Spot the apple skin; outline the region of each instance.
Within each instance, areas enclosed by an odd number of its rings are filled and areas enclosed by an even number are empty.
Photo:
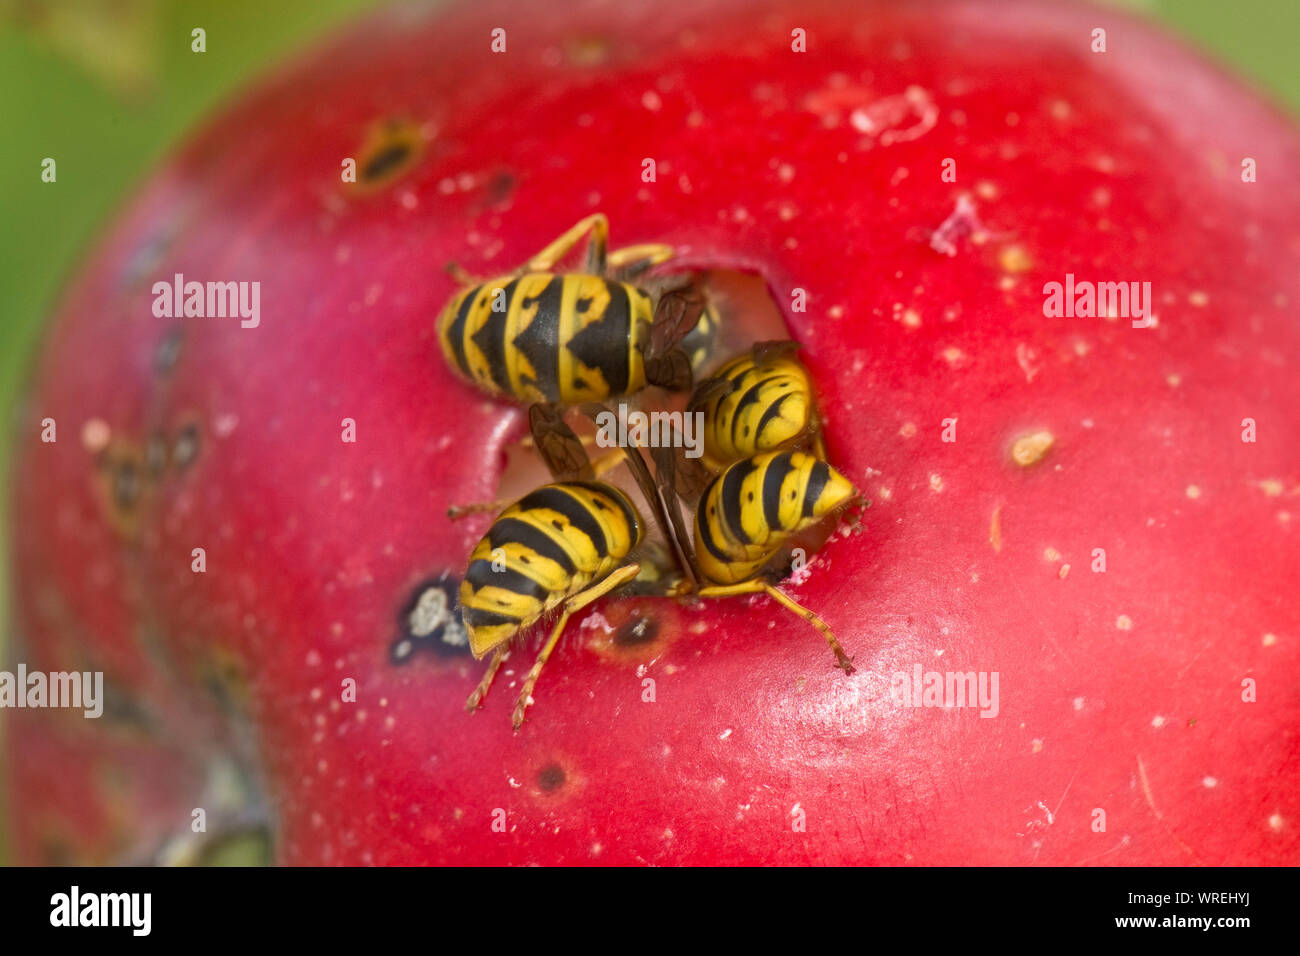
[[[9,720],[10,821],[19,862],[138,860],[188,825],[227,763],[267,816],[276,861],[287,864],[1295,864],[1300,861],[1300,611],[1300,322],[1300,137],[1286,116],[1157,30],[1108,9],[986,0],[909,6],[783,0],[541,5],[479,0],[443,10],[393,8],[363,20],[245,94],[150,177],[68,287],[21,412],[21,459],[12,479],[17,655],[31,669],[102,669],[113,696],[101,721],[26,709]],[[509,707],[536,640],[516,652],[480,713],[462,710],[482,666],[435,635],[399,650],[407,611],[429,581],[457,578],[488,517],[449,523],[447,505],[492,497],[504,450],[525,428],[520,410],[476,394],[442,364],[432,320],[454,289],[445,261],[479,274],[508,271],[590,211],[609,215],[612,244],[672,242],[683,266],[751,271],[764,277],[816,379],[831,460],[873,501],[859,534],[832,537],[791,593],[834,627],[858,671],[843,675],[814,631],[766,600],[605,599],[594,608],[621,635],[641,615],[652,621],[645,642],[616,641],[588,611],[571,623],[520,733],[510,732]],[[1077,280],[1151,282],[1158,323],[1044,315],[1044,285]],[[187,279],[261,281],[260,320],[154,317],[153,282]],[[914,670],[998,672],[999,712],[899,706],[891,681]],[[340,183],[340,167],[388,116],[421,126],[425,140],[407,169],[369,190]],[[960,206],[979,218],[940,252],[931,235]],[[1014,442],[1041,431],[1054,437],[1041,461],[1017,464]],[[144,464],[152,437],[172,452],[157,477]],[[39,441],[44,417],[58,421],[58,443]],[[506,29],[507,53],[490,52],[493,28]],[[1242,182],[1242,158],[1255,159],[1259,181]],[[1090,51],[1096,27],[1107,30],[1107,52]]]

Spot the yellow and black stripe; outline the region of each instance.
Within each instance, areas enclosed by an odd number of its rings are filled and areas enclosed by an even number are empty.
[[[702,574],[714,584],[732,584],[752,579],[791,536],[802,531],[852,500],[856,493],[853,484],[823,460],[798,451],[769,452],[735,462],[710,483],[698,505],[695,523],[695,549]]]
[[[631,501],[618,488],[598,482],[559,482],[543,486],[503,510],[474,549],[460,591],[460,601],[471,649],[476,659],[503,644],[558,605],[626,563],[625,558],[643,540],[643,525]]]
[[[655,310],[651,298],[636,286],[594,275],[532,272],[499,277],[465,288],[453,298],[437,320],[442,352],[450,365],[471,382],[490,393],[530,402],[561,402],[571,404],[600,401],[641,390],[646,384],[643,352],[649,340]]]
[[[785,447],[808,435],[815,426],[813,391],[806,370],[796,358],[786,353],[758,359],[753,353],[747,352],[719,368],[710,378],[729,382],[729,388],[714,391],[699,404],[692,403],[691,410],[704,412],[704,461],[713,470],[718,470],[733,462]]]

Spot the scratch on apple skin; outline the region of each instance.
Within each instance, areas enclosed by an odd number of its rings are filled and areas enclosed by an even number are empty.
[[[1169,825],[1161,812],[1155,804],[1143,761],[1140,754],[1135,754],[1138,770],[1139,780],[1144,799],[1155,817],[1167,834],[1190,856],[1198,863],[1203,863],[1193,849],[1176,834]]]

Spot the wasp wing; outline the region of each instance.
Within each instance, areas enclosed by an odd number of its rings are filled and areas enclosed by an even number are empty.
[[[529,410],[529,421],[535,447],[556,481],[575,480],[594,481],[595,474],[589,457],[581,441],[564,419],[561,410],[555,405],[548,403],[534,403]]]

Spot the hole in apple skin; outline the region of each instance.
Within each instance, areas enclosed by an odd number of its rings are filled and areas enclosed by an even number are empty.
[[[372,125],[357,155],[355,191],[359,193],[373,193],[396,182],[412,170],[422,155],[426,144],[424,133],[418,124],[405,117],[391,117],[377,121]]]
[[[660,625],[656,619],[650,616],[640,614],[626,620],[615,629],[611,637],[612,644],[621,647],[632,647],[651,643],[658,637]]]
[[[565,784],[567,777],[562,767],[557,763],[552,763],[542,768],[538,774],[538,785],[543,792],[554,792]]]
[[[791,334],[782,311],[763,276],[736,270],[701,270],[697,272],[700,284],[718,313],[719,320],[715,328],[694,331],[681,343],[691,356],[694,378],[698,382],[719,366],[752,347],[757,342],[789,339]],[[534,447],[525,426],[517,440],[501,448],[501,465],[493,500],[502,504],[515,501],[553,479]],[[603,403],[614,412],[621,402],[633,410],[683,412],[690,395],[650,386],[635,394]],[[618,464],[598,477],[627,493],[646,519],[647,538],[661,551],[666,545],[646,510],[640,490],[626,465]],[[597,443],[597,429],[590,419],[572,410],[565,419],[586,446],[589,457],[596,463],[612,450]]]

